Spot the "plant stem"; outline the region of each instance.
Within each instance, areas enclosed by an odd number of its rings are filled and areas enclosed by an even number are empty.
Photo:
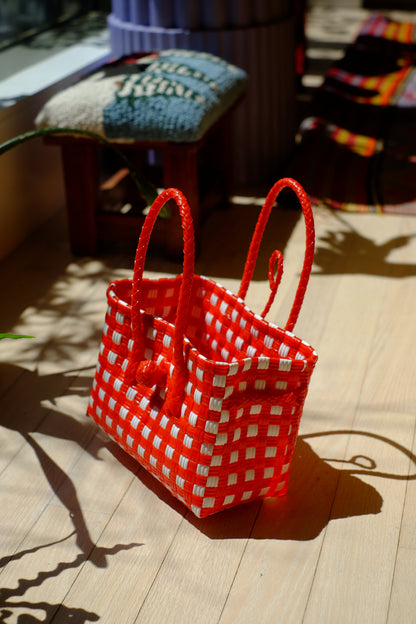
[[[33,336],[16,334],[8,333],[0,333],[0,340],[3,339],[7,338],[14,339],[29,338],[33,338]]]
[[[46,127],[29,131],[11,139],[0,145],[0,155],[13,148],[31,139],[44,136],[62,134],[83,136],[100,142],[115,152],[124,163],[129,170],[133,180],[139,192],[148,205],[151,205],[156,198],[158,194],[156,189],[134,165],[130,161],[120,149],[103,136],[90,131],[70,128],[66,127]]]

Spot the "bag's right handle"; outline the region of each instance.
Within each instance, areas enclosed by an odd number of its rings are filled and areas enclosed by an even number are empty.
[[[263,207],[260,213],[250,245],[241,283],[238,295],[244,301],[254,270],[260,245],[269,216],[273,206],[280,192],[285,188],[289,188],[293,190],[299,199],[304,217],[306,233],[306,245],[303,266],[296,294],[285,330],[292,331],[296,323],[303,301],[312,267],[315,247],[315,233],[313,215],[310,203],[306,193],[300,184],[291,178],[283,178],[274,184],[267,196]]]

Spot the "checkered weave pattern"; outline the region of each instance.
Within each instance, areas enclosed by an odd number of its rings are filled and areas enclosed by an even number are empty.
[[[281,329],[253,313],[243,301],[252,274],[260,240],[270,210],[281,189],[289,185],[298,195],[306,217],[307,249],[299,286],[288,324],[291,328],[300,310],[312,263],[314,242],[312,212],[303,189],[292,179],[284,179],[273,187],[262,210],[249,252],[238,297],[211,279],[194,274],[194,246],[192,222],[188,205],[183,195],[175,189],[164,190],[153,205],[144,224],[137,249],[133,278],[112,282],[107,291],[108,307],[88,413],[105,432],[161,482],[197,516],[202,517],[253,499],[284,494],[287,488],[290,464],[309,382],[317,357],[312,347],[298,338],[287,328]],[[158,213],[169,197],[175,199],[181,213],[184,236],[184,273],[174,278],[144,279],[143,272],[149,237]],[[281,273],[281,252],[274,252],[270,264],[270,280],[273,298]]]

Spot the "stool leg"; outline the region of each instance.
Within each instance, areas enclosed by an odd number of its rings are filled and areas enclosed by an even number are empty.
[[[230,120],[227,114],[221,121],[215,134],[212,143],[213,150],[211,154],[212,161],[218,167],[220,175],[220,181],[222,189],[222,200],[224,208],[228,205],[234,184],[232,167],[229,165],[232,161],[232,142]]]
[[[62,159],[63,163],[66,195],[68,224],[71,250],[74,255],[93,255],[97,252],[98,240],[96,217],[98,186],[98,173],[97,148],[93,145],[74,140],[62,145]]]
[[[185,196],[189,204],[193,219],[196,238],[198,237],[200,212],[198,181],[198,147],[194,144],[170,144],[163,149],[163,183],[165,188],[174,187],[181,191]],[[178,211],[175,211],[172,217],[167,238],[166,245],[167,251],[170,256],[177,258],[182,256],[183,250],[183,238],[180,217]]]

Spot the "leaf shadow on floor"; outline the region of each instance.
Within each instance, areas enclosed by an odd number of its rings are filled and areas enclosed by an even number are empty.
[[[141,543],[116,544],[110,547],[98,546],[92,538],[73,482],[65,470],[44,450],[39,433],[78,444],[85,452],[89,452],[95,460],[100,461],[99,452],[101,448],[106,448],[110,442],[105,440],[90,444],[97,432],[95,425],[87,420],[78,420],[45,404],[45,399],[52,401],[63,393],[88,396],[91,379],[81,376],[82,370],[74,370],[66,373],[38,376],[37,372],[23,370],[16,372],[16,366],[4,364],[0,366],[0,373],[7,376],[7,369],[12,369],[11,375],[16,378],[16,383],[22,387],[22,392],[14,387],[13,395],[15,399],[9,403],[7,393],[3,398],[4,408],[0,417],[0,426],[19,433],[22,438],[21,448],[26,444],[30,446],[49,486],[51,493],[68,513],[74,531],[57,540],[18,550],[2,556],[0,560],[0,571],[9,564],[44,549],[48,549],[75,537],[74,558],[68,561],[61,561],[52,569],[37,572],[33,578],[19,577],[17,586],[0,588],[0,614],[2,622],[7,622],[8,618],[19,612],[19,622],[51,621],[59,612],[60,621],[75,621],[80,624],[100,620],[100,615],[80,608],[45,602],[32,602],[23,598],[29,590],[41,587],[43,583],[70,570],[80,570],[87,561],[97,568],[108,568],[109,558],[123,551],[141,547]],[[35,390],[31,405],[24,396],[23,389],[29,383]],[[42,611],[46,619],[38,620],[30,611]],[[15,397],[22,396],[22,403]]]
[[[309,439],[325,436],[340,436],[368,438],[392,446],[408,461],[416,467],[416,456],[394,441],[371,432],[347,430],[336,430],[298,436],[290,470],[289,487],[286,495],[247,503],[199,520],[181,504],[178,510],[194,527],[212,539],[227,539],[240,538],[306,541],[315,539],[329,523],[339,519],[365,515],[375,515],[381,513],[383,505],[382,497],[376,487],[359,478],[367,476],[401,480],[416,479],[416,474],[391,474],[377,471],[377,458],[357,454],[350,459],[322,458],[313,449]],[[137,477],[167,504],[177,509],[178,503],[168,491],[153,477],[143,470],[138,472]],[[342,468],[337,467],[341,462]]]
[[[339,274],[370,275],[383,277],[400,278],[412,277],[416,276],[416,263],[403,263],[389,260],[389,256],[394,252],[410,244],[416,236],[416,231],[380,242],[363,235],[338,213],[334,211],[333,216],[337,224],[332,231],[328,231],[325,235],[318,235],[315,250],[313,275],[335,275]],[[384,217],[375,215],[375,219]]]

